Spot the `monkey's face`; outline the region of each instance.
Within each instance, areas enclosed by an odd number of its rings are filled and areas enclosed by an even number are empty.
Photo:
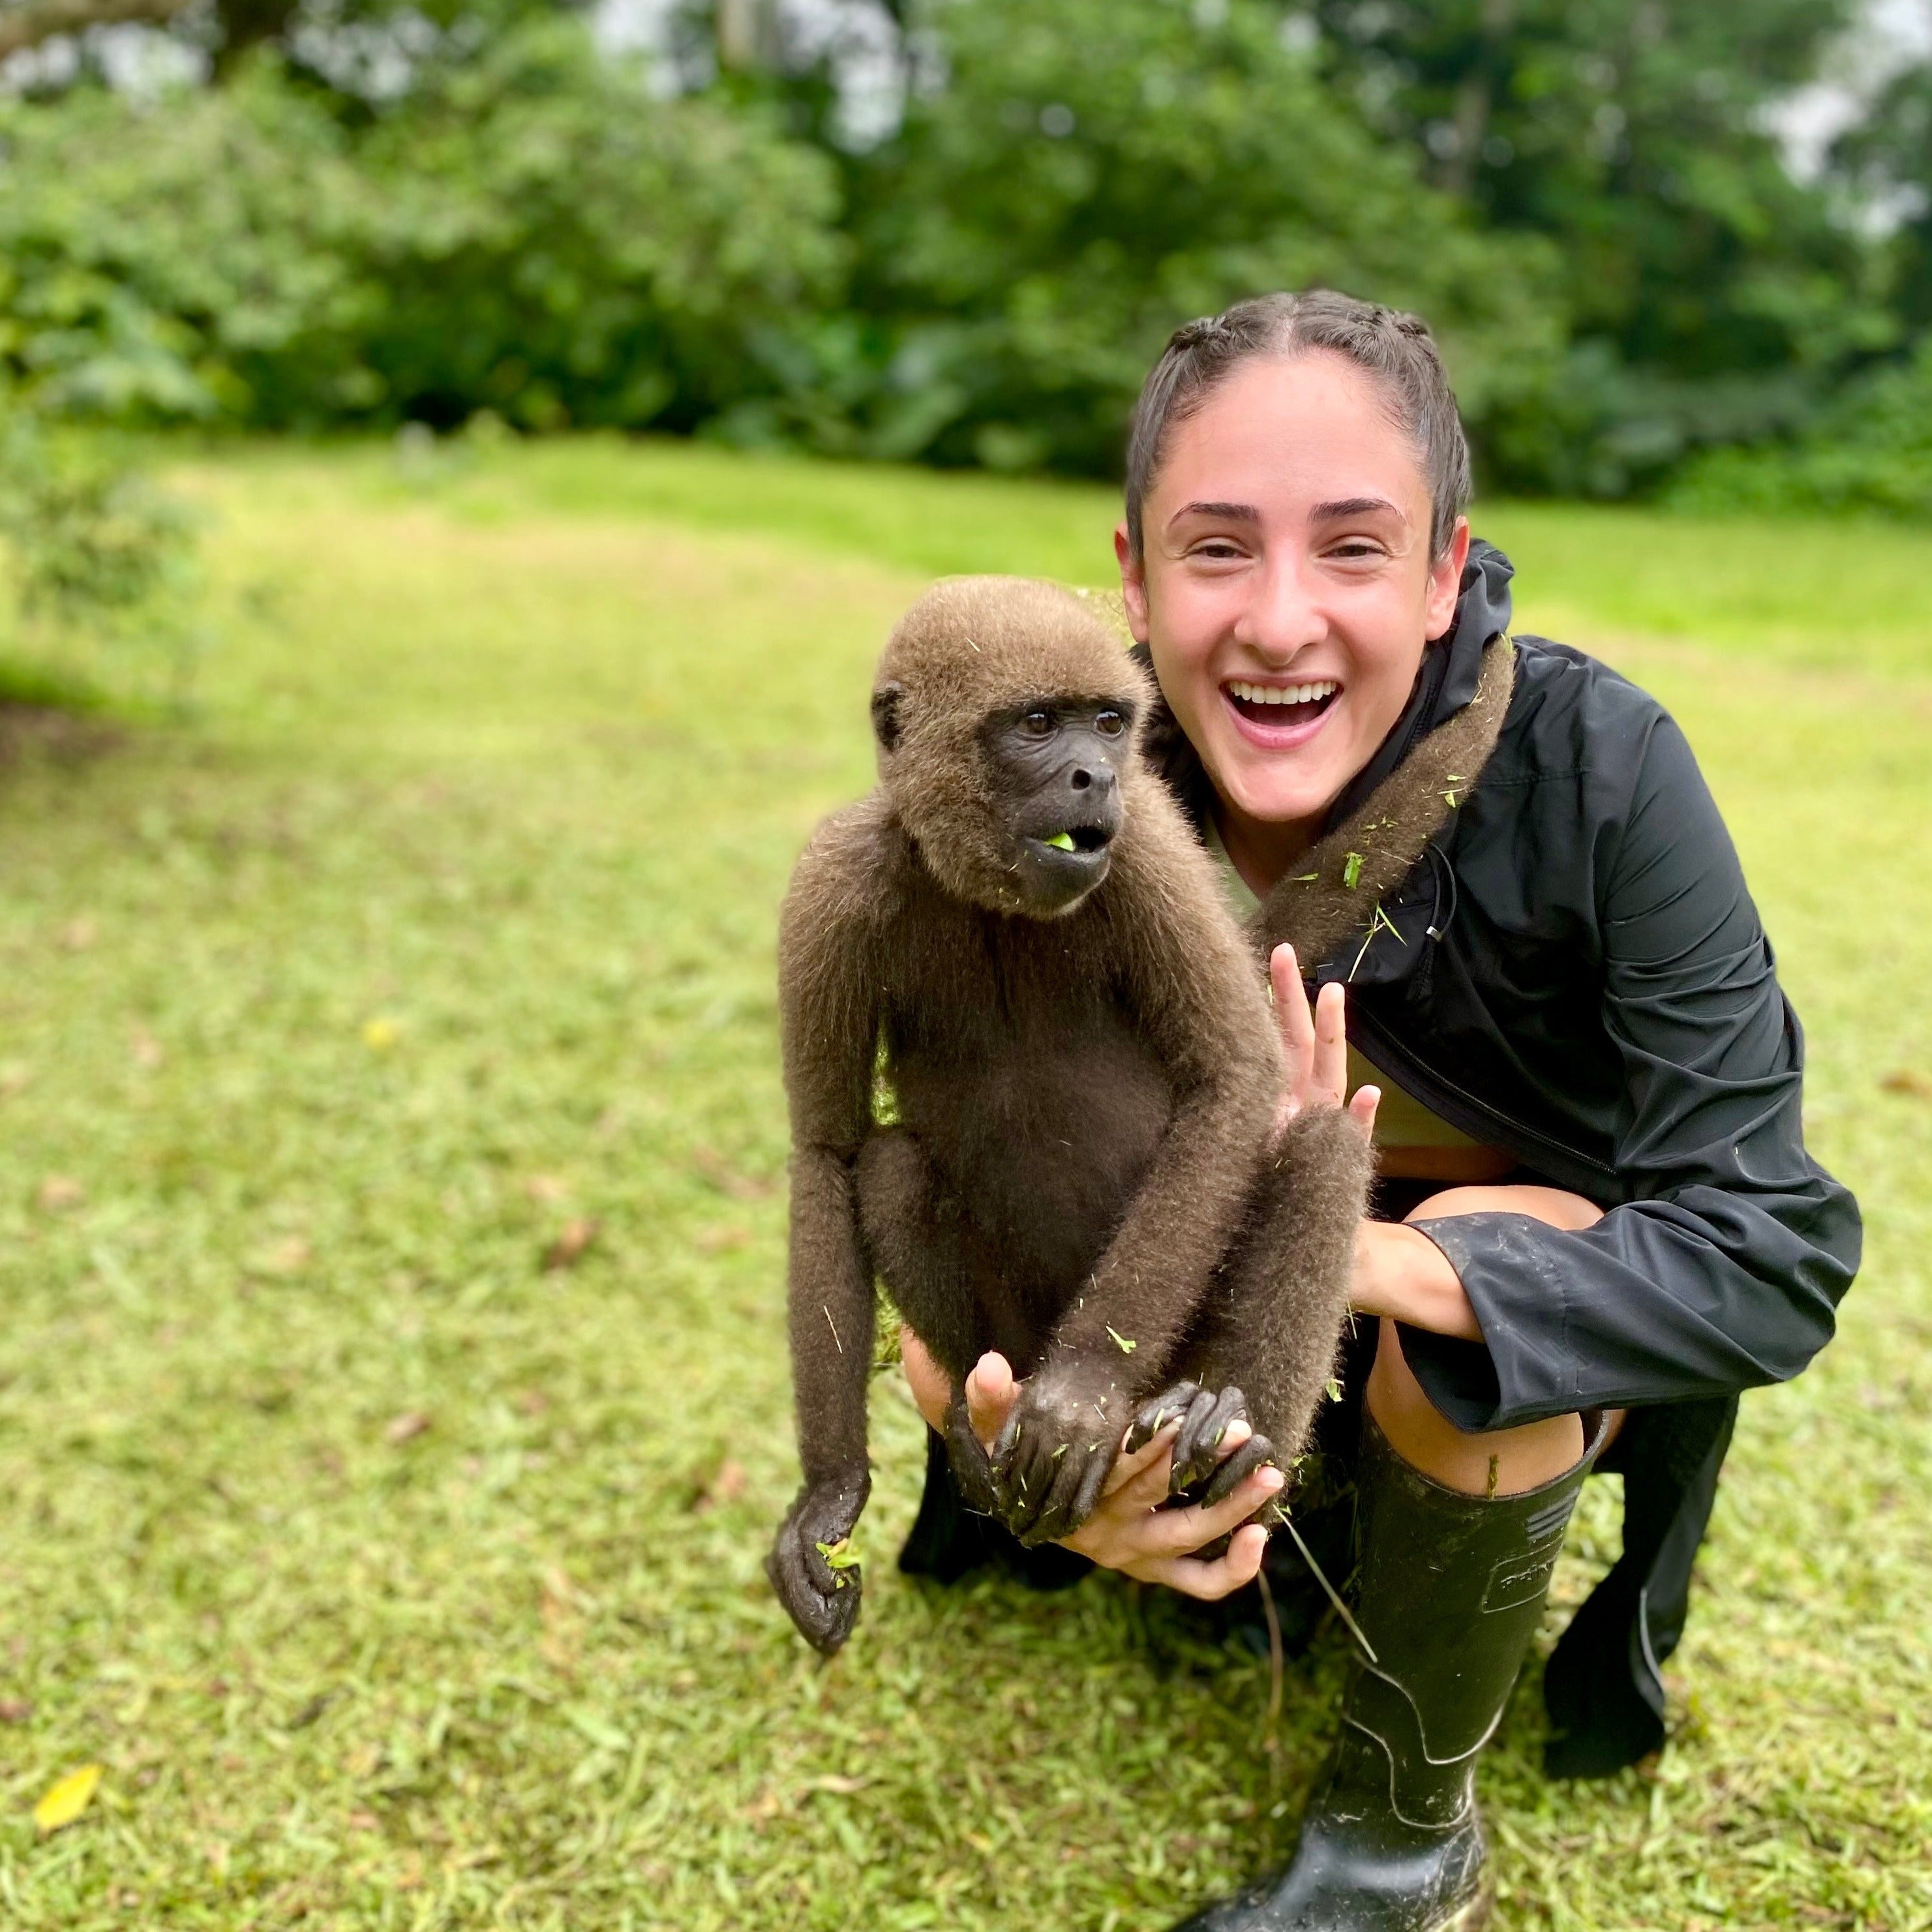
[[[1123,787],[1132,781],[1136,719],[1151,688],[1114,638],[1073,592],[1018,578],[950,579],[935,586],[902,620],[882,658],[871,704],[883,786],[927,870],[954,897],[999,912],[1048,920],[1072,910],[1105,880],[1124,823]]]
[[[1002,804],[1010,877],[1030,914],[1048,917],[1070,909],[1102,882],[1109,869],[1112,843],[1122,823],[1121,780],[1132,743],[1131,708],[1120,701],[1042,698],[988,718],[980,732],[980,752],[994,774],[993,794]]]

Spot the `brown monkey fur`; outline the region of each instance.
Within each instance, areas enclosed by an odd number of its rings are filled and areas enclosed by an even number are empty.
[[[1424,737],[1358,809],[1317,843],[1249,919],[1246,930],[1263,957],[1282,942],[1294,945],[1298,958],[1311,972],[1352,935],[1367,936],[1378,902],[1406,878],[1428,844],[1475,784],[1497,741],[1514,690],[1515,647],[1506,635],[1498,634],[1486,646],[1477,691],[1471,702]]]
[[[973,578],[942,583],[914,606],[888,643],[874,686],[881,784],[819,828],[799,862],[781,919],[780,1007],[793,1140],[789,1322],[804,1483],[766,1567],[801,1632],[828,1654],[848,1636],[859,1611],[860,1570],[826,1562],[856,1522],[869,1488],[866,1416],[876,1276],[954,1385],[947,1446],[968,1499],[1032,1541],[1066,1534],[1090,1509],[1130,1421],[1148,1433],[1160,1412],[1184,1414],[1174,1478],[1222,1496],[1260,1460],[1293,1458],[1334,1361],[1370,1164],[1364,1137],[1339,1108],[1308,1112],[1276,1136],[1280,1052],[1252,952],[1224,908],[1210,862],[1133,741],[1154,691],[1091,608],[1074,593],[1022,579]],[[1118,827],[1102,851],[1054,858],[1016,830],[1027,811],[1003,749],[1036,716],[1118,715]],[[966,1423],[963,1380],[986,1348],[1005,1353],[1025,1384],[991,1461]],[[1094,878],[1064,904],[1042,906],[1028,884],[1044,866]],[[1217,1468],[1214,1449],[1234,1414],[1250,1414],[1256,1436]],[[874,1124],[875,1070],[890,1083],[898,1119]]]

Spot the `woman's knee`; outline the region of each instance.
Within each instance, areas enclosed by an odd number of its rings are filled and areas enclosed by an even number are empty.
[[[1526,1183],[1450,1186],[1426,1198],[1403,1218],[1408,1222],[1444,1219],[1488,1213],[1520,1214],[1572,1232],[1588,1228],[1601,1218],[1603,1210],[1581,1196],[1554,1187]]]
[[[1406,1360],[1395,1322],[1382,1320],[1367,1391],[1368,1408],[1385,1437],[1404,1460],[1445,1488],[1474,1496],[1508,1496],[1535,1489],[1567,1472],[1582,1458],[1585,1446],[1582,1422],[1577,1414],[1564,1415],[1509,1429],[1478,1434],[1461,1430],[1438,1410]]]

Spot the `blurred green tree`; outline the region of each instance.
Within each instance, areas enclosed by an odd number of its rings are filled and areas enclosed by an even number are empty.
[[[601,59],[580,21],[556,16],[524,20],[466,56],[428,59],[404,100],[353,130],[271,57],[255,58],[220,88],[184,90],[153,107],[98,88],[78,88],[54,107],[19,100],[1,107],[0,363],[46,409],[121,422],[221,418],[274,427],[417,417],[444,426],[485,407],[532,429],[580,422],[690,428],[760,379],[746,334],[836,296],[845,247],[835,230],[838,183],[827,158],[780,134],[769,110],[653,96],[635,64]]]
[[[1822,390],[1850,362],[1897,338],[1862,236],[1834,217],[1831,197],[1788,172],[1768,120],[1774,102],[1814,76],[1829,43],[1855,24],[1854,0],[1706,0],[1694,7],[1628,0],[1313,0],[1328,74],[1384,133],[1420,149],[1438,188],[1468,200],[1494,233],[1540,236],[1560,250],[1570,343],[1555,383],[1487,425],[1491,465],[1518,484],[1616,496],[1657,478],[1699,445],[1748,439],[1802,421]]]
[[[1527,386],[1561,342],[1555,251],[1534,238],[1486,237],[1453,198],[1421,184],[1411,150],[1376,138],[1332,93],[1270,0],[1145,0],[1100,9],[1079,0],[934,0],[909,8],[909,68],[903,120],[895,135],[844,164],[856,265],[850,310],[804,332],[766,333],[755,343],[778,389],[727,415],[721,430],[741,440],[781,436],[860,453],[1022,467],[1046,462],[1104,472],[1117,465],[1126,413],[1150,359],[1178,322],[1258,290],[1324,283],[1423,310],[1443,334],[1474,416]]]

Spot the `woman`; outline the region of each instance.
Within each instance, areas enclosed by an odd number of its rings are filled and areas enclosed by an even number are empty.
[[[1574,1498],[1593,1466],[1625,1474],[1624,1553],[1565,1632],[1546,1673],[1554,1774],[1607,1774],[1662,1742],[1660,1664],[1675,1647],[1740,1390],[1795,1375],[1826,1340],[1859,1254],[1856,1204],[1804,1151],[1800,1120],[1802,1041],[1726,833],[1681,734],[1654,701],[1592,659],[1537,638],[1508,640],[1509,564],[1468,535],[1468,456],[1453,398],[1427,329],[1414,317],[1320,292],[1260,298],[1179,330],[1148,380],[1136,415],[1118,550],[1127,614],[1167,702],[1154,746],[1244,913],[1399,772],[1425,769],[1430,733],[1491,690],[1499,724],[1480,770],[1447,774],[1448,822],[1334,957],[1273,962],[1295,1106],[1339,1102],[1348,1081],[1378,1082],[1353,1104],[1376,1126],[1379,1208],[1360,1232],[1346,1402],[1324,1417],[1319,1481],[1296,1514],[1353,1490],[1359,1659],[1334,1762],[1286,1871],[1188,1923],[1214,1928],[1474,1927],[1487,1914],[1488,1885],[1472,1776],[1533,1635]],[[1202,1598],[1222,1598],[1257,1575],[1264,1539],[1248,1527],[1213,1560],[1192,1553],[1244,1519],[1281,1479],[1262,1470],[1218,1510],[1166,1511],[1165,1444],[1118,1462],[1108,1498],[1070,1544],[1081,1557]],[[997,1538],[957,1515],[937,1457],[906,1567],[950,1575],[993,1552]],[[989,1355],[968,1388],[976,1424],[990,1439],[1013,1399],[1010,1369]],[[905,1370],[929,1420],[944,1412],[944,1383],[908,1336]]]

